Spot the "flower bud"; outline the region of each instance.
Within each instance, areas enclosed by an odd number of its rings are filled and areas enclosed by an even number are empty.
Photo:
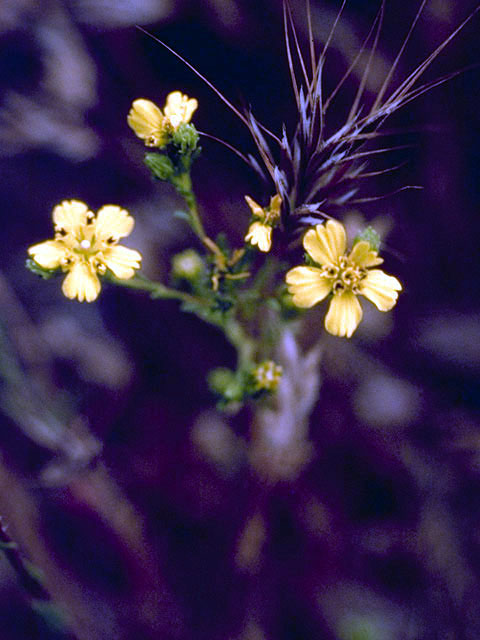
[[[194,249],[188,249],[175,255],[172,260],[172,275],[174,278],[183,279],[190,281],[196,280],[204,271],[205,266],[201,257]]]

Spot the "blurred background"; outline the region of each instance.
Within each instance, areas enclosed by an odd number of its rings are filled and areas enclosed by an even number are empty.
[[[408,160],[399,172],[361,186],[366,198],[409,184],[423,186],[344,213],[351,228],[371,220],[385,236],[385,269],[400,278],[406,288],[392,314],[380,314],[364,305],[365,319],[352,341],[327,338],[320,353],[309,351],[322,330],[322,310],[310,314],[302,345],[308,362],[291,342],[282,346],[303,383],[312,386],[310,426],[299,426],[308,455],[253,455],[252,409],[231,417],[217,413],[204,376],[210,368],[234,363],[234,353],[216,330],[179,311],[175,302],[152,301],[140,293],[106,286],[96,304],[86,305],[64,299],[57,279],[43,282],[24,268],[27,247],[52,236],[51,209],[63,199],[77,198],[95,209],[107,203],[121,204],[136,217],[136,229],[126,243],[142,251],[147,276],[167,279],[171,254],[196,243],[183,223],[171,214],[183,205],[168,185],[153,184],[143,163],[144,148],[125,123],[132,100],[142,96],[162,105],[168,92],[179,89],[199,100],[195,126],[246,151],[254,151],[245,127],[192,72],[134,25],[141,25],[187,58],[237,105],[251,105],[257,118],[278,133],[282,121],[293,127],[295,114],[284,47],[281,0],[0,0],[0,200],[3,249],[0,253],[0,509],[4,530],[0,538],[0,640],[302,640],[307,637],[331,640],[480,639],[480,299],[479,295],[480,115],[479,70],[469,70],[396,113],[387,126],[410,131],[393,140],[413,147],[391,155],[391,164]],[[206,139],[192,175],[210,236],[222,230],[240,244],[250,219],[243,194],[267,201],[254,174],[220,144]],[[474,9],[475,1],[429,0],[392,81],[395,87]],[[333,88],[353,60],[377,13],[377,1],[349,0],[331,44],[325,75],[326,90]],[[384,27],[367,87],[367,100],[373,99],[403,40],[421,2],[386,0]],[[426,76],[430,79],[480,62],[479,15],[446,50]],[[339,8],[339,0],[312,0],[313,24],[318,47],[324,43]],[[361,76],[361,69],[354,72],[329,112],[331,131],[343,123]],[[301,44],[307,43],[305,0],[291,0]]]

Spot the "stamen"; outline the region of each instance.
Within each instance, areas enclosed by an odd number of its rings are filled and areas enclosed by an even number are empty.
[[[351,268],[347,268],[342,275],[342,278],[344,282],[347,286],[352,284],[357,278],[355,273],[353,269]]]
[[[345,284],[340,280],[336,280],[334,283],[332,288],[334,293],[342,293],[345,289]]]
[[[337,266],[331,265],[329,265],[324,268],[324,275],[330,278],[335,278],[338,274],[339,270]]]

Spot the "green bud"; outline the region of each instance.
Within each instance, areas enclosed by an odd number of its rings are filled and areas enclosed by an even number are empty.
[[[372,226],[368,226],[361,232],[355,237],[353,244],[354,245],[361,241],[367,242],[370,246],[372,250],[378,252],[381,244],[381,239],[379,235]]]
[[[199,135],[194,125],[192,124],[182,124],[172,133],[172,143],[177,147],[180,154],[183,155],[191,155],[197,148],[199,139]]]
[[[210,370],[207,376],[208,385],[215,394],[222,396],[231,395],[228,391],[236,386],[236,379],[234,371],[230,369],[221,367]]]
[[[194,249],[188,249],[175,255],[172,260],[172,277],[193,281],[196,280],[204,271],[205,266],[201,257]]]
[[[25,265],[28,270],[44,279],[49,279],[58,273],[59,269],[46,269],[42,267],[32,259],[28,258],[26,261]]]
[[[277,299],[280,306],[282,318],[287,321],[296,319],[301,314],[303,310],[296,306],[293,301],[293,297],[288,291],[286,287],[285,288],[281,287],[283,288],[278,292]]]
[[[144,159],[145,163],[152,172],[155,178],[164,181],[170,181],[174,175],[175,171],[174,165],[168,156],[157,153],[147,153]]]

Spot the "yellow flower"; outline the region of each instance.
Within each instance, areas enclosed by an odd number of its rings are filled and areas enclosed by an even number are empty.
[[[250,224],[249,228],[245,237],[245,241],[257,246],[263,252],[269,252],[272,242],[272,228],[276,225],[280,218],[280,210],[282,201],[280,196],[277,194],[271,197],[269,207],[263,208],[248,196],[244,197],[251,210],[254,217],[259,219]]]
[[[155,103],[145,99],[138,99],[134,101],[127,117],[127,122],[138,137],[144,140],[146,146],[155,147],[163,147],[168,143],[169,137],[180,125],[189,123],[194,112],[199,107],[196,99],[190,99],[179,91],[174,91],[167,96],[166,104],[163,112]]]
[[[336,221],[330,220],[325,225],[321,224],[306,232],[303,241],[303,247],[319,267],[305,266],[297,266],[286,273],[286,281],[295,305],[304,308],[308,308],[323,300],[332,292],[333,296],[325,320],[325,329],[333,335],[350,338],[361,320],[363,313],[356,295],[363,295],[377,306],[380,311],[389,311],[396,304],[398,293],[403,287],[395,277],[386,274],[381,270],[372,268],[384,262],[366,241],[357,242],[347,256],[346,251],[347,245],[344,225]]]
[[[251,224],[245,237],[245,241],[258,246],[259,250],[263,252],[267,252],[270,250],[272,241],[272,227],[257,221]]]
[[[167,97],[164,113],[169,123],[174,130],[178,128],[181,124],[185,124],[189,123],[195,110],[197,109],[198,103],[196,99],[191,98],[189,99],[187,95],[183,94],[179,91],[175,91],[170,93]]]
[[[90,302],[96,299],[102,287],[97,274],[104,275],[108,269],[119,279],[131,279],[139,267],[142,257],[139,252],[117,244],[120,238],[128,236],[133,229],[134,221],[127,211],[115,205],[104,205],[96,215],[90,211],[85,203],[74,200],[62,202],[53,209],[53,217],[55,238],[28,248],[28,253],[39,266],[46,269],[55,269],[60,268],[67,273],[61,289],[67,298]]]
[[[272,360],[265,360],[254,369],[253,374],[257,391],[258,390],[275,391],[277,388],[282,376],[283,372],[282,366],[278,365]]]

